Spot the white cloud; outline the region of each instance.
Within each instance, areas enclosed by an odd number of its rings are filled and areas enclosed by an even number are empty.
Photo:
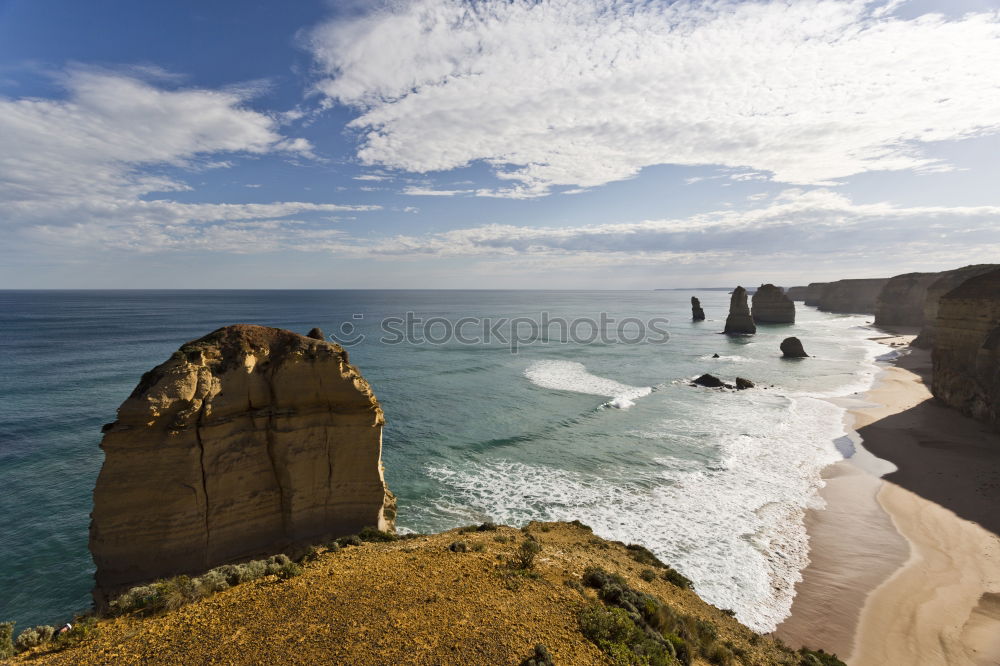
[[[469,194],[475,191],[471,190],[442,190],[419,186],[408,186],[403,190],[402,194],[413,196],[423,196],[446,197]]]
[[[514,187],[480,193],[485,196],[538,196],[556,185],[590,187],[634,176],[644,167],[658,164],[717,165],[763,171],[734,178],[764,177],[795,184],[821,184],[866,171],[949,168],[920,152],[923,143],[966,138],[1000,130],[1000,11],[986,11],[952,19],[930,14],[907,20],[892,16],[893,3],[850,0],[651,2],[628,0],[416,0],[391,4],[359,18],[333,21],[313,30],[309,43],[315,58],[328,75],[317,87],[330,101],[359,109],[360,115],[350,124],[364,136],[358,155],[363,163],[420,172],[447,170],[485,159],[499,178],[515,182]]]
[[[150,194],[191,190],[186,183],[164,173],[230,167],[232,162],[219,156],[278,153],[309,157],[312,148],[305,139],[282,136],[273,117],[243,107],[252,86],[221,91],[198,89],[163,89],[129,76],[92,70],[74,70],[65,75],[67,99],[0,98],[0,190],[1,222],[12,228],[12,236],[43,239],[55,245],[63,232],[71,245],[81,231],[109,241],[111,246],[127,246],[145,236],[151,249],[159,246],[161,237],[190,238],[201,232],[179,228],[202,223],[266,220],[304,213],[371,210],[379,206],[351,206],[297,202],[262,204],[183,203],[161,197],[150,200]],[[244,224],[233,228],[234,234],[265,227]],[[212,237],[223,238],[224,225],[211,230]]]

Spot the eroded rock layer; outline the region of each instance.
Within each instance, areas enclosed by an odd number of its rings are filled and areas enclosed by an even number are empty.
[[[393,529],[396,502],[384,483],[381,461],[382,410],[371,389],[340,346],[280,329],[242,325],[225,327],[183,346],[165,362],[146,374],[118,411],[118,420],[106,426],[101,446],[106,457],[95,488],[89,547],[97,566],[95,596],[98,605],[129,586],[166,576],[203,571],[220,564],[295,549],[368,526]]]
[[[937,278],[927,289],[923,305],[923,326],[919,336],[912,342],[916,347],[931,348],[934,344],[937,322],[938,310],[940,299],[946,294],[962,284],[967,280],[1000,268],[998,264],[978,264],[939,273]]]
[[[964,413],[1000,428],[1000,268],[967,280],[939,300],[933,356],[932,392],[935,396]]]
[[[878,296],[875,314],[875,324],[879,326],[922,326],[924,321],[924,308],[928,287],[941,277],[941,273],[908,273],[890,278]]]
[[[882,289],[888,281],[887,277],[876,279],[848,279],[827,283],[822,287],[817,305],[819,309],[837,313],[853,313],[874,314],[878,297]]]
[[[771,284],[764,284],[759,287],[752,297],[752,316],[755,323],[795,323],[795,307],[793,301],[787,296],[781,288]]]

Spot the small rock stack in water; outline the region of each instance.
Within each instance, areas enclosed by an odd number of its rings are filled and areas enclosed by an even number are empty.
[[[750,310],[747,300],[747,292],[742,286],[738,286],[732,293],[729,314],[726,321],[724,332],[731,335],[752,334],[756,333],[756,327],[751,316]]]
[[[705,314],[702,308],[701,308],[699,299],[695,297],[691,297],[692,315],[692,321],[703,321],[705,318]]]

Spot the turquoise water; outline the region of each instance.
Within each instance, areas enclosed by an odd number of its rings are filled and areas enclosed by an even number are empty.
[[[486,519],[518,524],[534,519],[580,519],[606,537],[645,544],[694,580],[699,594],[759,630],[769,630],[786,614],[808,551],[802,520],[804,508],[815,505],[821,467],[842,457],[833,442],[844,433],[842,410],[822,398],[862,391],[871,383],[877,350],[863,317],[825,314],[799,305],[796,325],[761,327],[753,338],[719,336],[729,298],[725,292],[363,291],[76,291],[72,292],[0,292],[0,345],[4,364],[0,384],[0,513],[6,520],[0,539],[0,619],[16,619],[20,625],[57,622],[89,605],[92,569],[87,547],[90,495],[101,463],[100,430],[145,371],[166,359],[180,344],[228,323],[256,323],[305,331],[317,325],[334,334],[347,321],[366,339],[350,348],[350,357],[373,386],[386,412],[384,457],[387,481],[399,499],[400,530],[435,531]],[[388,344],[379,322],[408,313],[455,322],[464,317],[560,317],[668,318],[667,343],[559,342],[556,328],[512,353],[505,343]],[[732,381],[737,374],[754,380],[760,388],[738,393],[692,388],[687,380],[705,371]],[[777,344],[787,335],[798,335],[815,359],[782,361]],[[699,296],[709,320],[690,323],[689,296]],[[430,334],[440,336],[445,326],[438,322]]]

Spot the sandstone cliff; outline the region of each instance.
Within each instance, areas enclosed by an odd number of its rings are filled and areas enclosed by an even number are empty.
[[[692,321],[702,321],[705,319],[705,315],[700,303],[699,299],[695,297],[691,297],[692,315]]]
[[[820,282],[808,283],[803,299],[806,306],[818,306],[824,289],[827,283]]]
[[[804,286],[794,286],[787,289],[785,293],[787,297],[794,301],[804,301],[808,292],[808,287]]]
[[[817,306],[821,310],[838,313],[854,313],[875,314],[876,302],[879,294],[888,281],[888,277],[877,279],[848,279],[827,283],[822,287]]]
[[[939,300],[933,355],[932,391],[935,396],[964,413],[1000,428],[1000,268],[967,280]]]
[[[367,526],[393,529],[395,500],[384,483],[381,462],[382,411],[369,386],[339,346],[279,329],[241,325],[225,327],[181,347],[171,358],[144,375],[138,386],[118,410],[118,420],[106,426],[101,446],[106,456],[94,493],[90,546],[97,567],[95,597],[98,606],[130,585],[177,574],[200,572],[219,564],[302,547]]]
[[[934,344],[939,302],[942,297],[969,279],[989,272],[1000,267],[996,264],[978,264],[940,273],[937,278],[927,289],[923,305],[923,327],[919,335],[913,342],[914,346],[925,348],[931,348]]]
[[[782,289],[772,284],[762,284],[752,297],[752,316],[755,323],[795,323],[795,309],[793,301],[785,295]]]
[[[876,305],[875,324],[879,326],[922,326],[924,321],[924,308],[928,288],[940,277],[942,273],[908,273],[890,278],[879,294]]]
[[[751,316],[747,300],[747,292],[742,286],[738,286],[732,293],[731,298],[730,310],[725,325],[724,333],[732,335],[749,334],[756,334],[756,327]]]

